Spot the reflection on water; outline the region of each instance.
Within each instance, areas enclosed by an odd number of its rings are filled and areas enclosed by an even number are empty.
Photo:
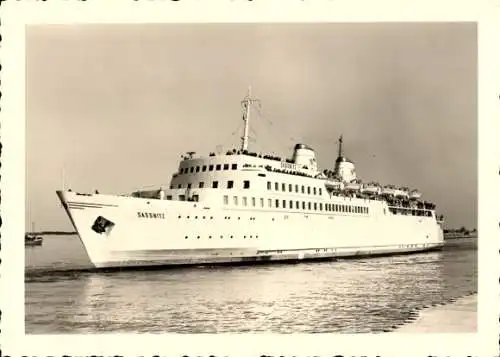
[[[44,240],[44,249],[59,254],[51,259],[37,256],[43,250],[27,252],[26,299],[26,333],[167,332],[191,333],[240,332],[252,332],[261,331],[283,333],[300,332],[367,332],[382,331],[407,319],[413,309],[448,300],[477,290],[476,242],[471,240],[455,241],[440,252],[366,259],[294,264],[277,264],[254,266],[212,267],[197,267],[151,271],[130,271],[99,273],[79,271],[51,273],[55,269],[85,268],[88,264],[76,237],[53,238]]]

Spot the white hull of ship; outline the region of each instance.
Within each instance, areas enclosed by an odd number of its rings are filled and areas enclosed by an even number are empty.
[[[378,214],[359,216],[335,212],[315,212],[311,213],[258,209],[230,209],[205,207],[202,202],[185,202],[102,195],[82,195],[71,192],[57,192],[86,250],[91,262],[96,268],[141,267],[159,266],[265,262],[270,261],[293,261],[361,256],[370,256],[419,252],[441,248],[444,243],[442,230],[434,217],[389,214],[383,215]],[[96,232],[91,228],[99,215],[114,223],[113,227],[102,233]],[[140,213],[155,213],[157,218],[145,217]]]

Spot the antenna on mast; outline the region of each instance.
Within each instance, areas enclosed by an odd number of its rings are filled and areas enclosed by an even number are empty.
[[[343,150],[342,146],[343,142],[343,136],[342,134],[339,138],[338,143],[339,141],[338,153],[338,157],[342,157],[343,155]]]
[[[247,96],[241,101],[243,112],[243,120],[245,123],[243,135],[241,139],[242,139],[242,143],[241,150],[248,150],[249,135],[249,129],[250,109],[250,105],[255,102],[259,102],[259,100],[251,97],[251,88],[249,85]]]

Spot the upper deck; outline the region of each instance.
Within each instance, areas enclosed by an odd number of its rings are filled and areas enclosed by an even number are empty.
[[[248,151],[248,122],[250,105],[254,99],[247,96],[243,102],[245,127],[243,135],[241,148],[228,151],[224,153],[211,153],[207,156],[196,156],[194,152],[188,152],[179,163],[178,171],[173,174],[168,189],[136,192],[132,196],[139,197],[184,201],[201,201],[216,205],[231,206],[230,202],[261,201],[267,208],[278,209],[335,210],[360,213],[368,212],[369,206],[384,208],[395,214],[432,215],[435,205],[410,196],[409,189],[388,185],[384,187],[376,185],[364,185],[356,176],[354,163],[343,155],[342,136],[340,137],[338,154],[334,169],[319,171],[315,151],[309,146],[302,144],[296,144],[291,158],[281,158],[276,156]],[[346,200],[357,201],[353,207],[341,203]]]

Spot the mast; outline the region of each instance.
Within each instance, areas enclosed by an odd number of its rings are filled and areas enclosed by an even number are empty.
[[[243,120],[245,123],[243,135],[241,139],[242,139],[242,143],[241,150],[248,150],[249,134],[248,136],[249,130],[250,109],[250,105],[255,102],[258,102],[258,99],[252,98],[251,95],[251,87],[249,87],[247,96],[245,97],[241,103],[242,104],[243,112]]]

